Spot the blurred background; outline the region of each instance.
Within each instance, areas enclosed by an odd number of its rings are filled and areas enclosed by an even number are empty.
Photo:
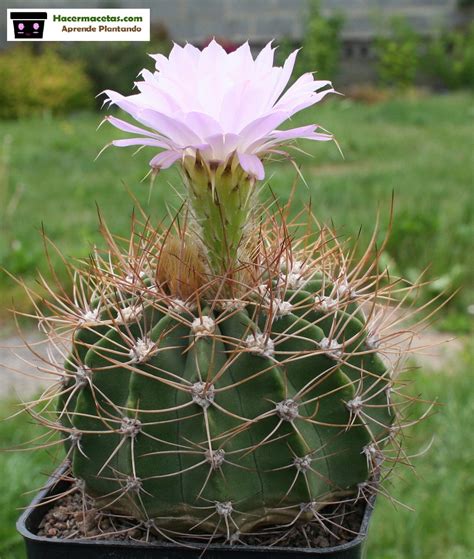
[[[108,87],[129,95],[140,69],[154,67],[147,53],[168,53],[173,41],[205,46],[213,36],[230,52],[247,39],[255,51],[274,38],[280,64],[293,49],[301,47],[294,75],[315,69],[321,79],[330,79],[344,96],[335,96],[297,116],[291,126],[314,121],[335,134],[344,154],[344,160],[334,144],[299,142],[306,155],[295,152],[295,159],[308,185],[300,181],[295,201],[295,211],[310,200],[321,223],[334,223],[343,236],[369,240],[378,212],[381,216],[380,239],[388,232],[392,193],[394,197],[394,220],[383,260],[392,273],[414,281],[424,272],[429,283],[417,294],[419,306],[436,295],[445,304],[421,339],[433,347],[413,360],[409,391],[440,402],[435,414],[408,434],[407,443],[414,455],[431,444],[428,453],[413,460],[417,473],[400,466],[394,476],[392,496],[415,511],[380,498],[371,530],[368,559],[468,559],[474,557],[474,484],[473,480],[474,350],[472,331],[474,312],[473,256],[474,252],[474,0],[146,0],[85,1],[72,5],[52,0],[29,2],[29,8],[53,7],[151,8],[151,43],[7,43],[5,9],[0,20],[0,267],[34,287],[38,273],[48,273],[41,232],[42,228],[67,258],[86,257],[94,243],[99,244],[97,206],[115,233],[127,235],[134,203],[127,191],[131,190],[152,219],[159,220],[176,201],[175,188],[179,189],[179,174],[173,169],[160,173],[152,190],[144,179],[152,152],[144,150],[132,158],[132,150],[107,150],[95,161],[102,146],[121,135],[106,125],[95,131],[103,116],[99,93]],[[48,451],[0,455],[0,559],[24,558],[21,542],[14,529],[18,508],[30,500],[25,491],[41,485],[55,458]],[[16,412],[15,400],[32,397],[41,381],[12,373],[9,368],[32,371],[21,351],[8,349],[20,345],[10,307],[31,313],[34,304],[8,273],[0,271],[0,417]],[[37,431],[24,416],[0,423],[0,447],[12,446],[36,436]],[[270,164],[267,185],[284,201],[298,175],[292,164]],[[49,259],[69,290],[71,280],[62,272],[61,257],[53,251]],[[27,339],[34,342],[38,337],[27,320],[20,321]],[[23,0],[0,1],[1,8],[23,7]]]

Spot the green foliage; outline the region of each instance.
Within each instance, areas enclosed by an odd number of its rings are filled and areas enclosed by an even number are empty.
[[[426,68],[428,73],[435,79],[441,81],[442,85],[451,89],[466,88],[474,89],[474,22],[472,22],[468,28],[464,30],[457,30],[441,32],[430,42],[426,58]]]
[[[377,60],[377,70],[379,79],[382,84],[402,89],[409,87],[414,83],[420,63],[420,38],[410,24],[403,18],[399,17],[395,17],[390,20],[388,34],[377,36],[374,42],[374,47]]]
[[[92,83],[92,87],[95,96],[107,89],[111,89],[126,95],[132,94],[133,83],[144,66],[144,61],[148,60],[147,68],[151,69],[154,61],[146,55],[150,54],[161,53],[167,54],[171,45],[165,28],[160,25],[151,29],[151,38],[149,43],[135,42],[92,42],[64,43],[61,48],[61,55],[67,60],[81,64]],[[97,101],[98,107],[102,104],[103,98],[99,97]]]
[[[0,118],[9,119],[27,117],[39,113],[62,113],[90,107],[93,101],[90,82],[84,72],[81,64],[77,62],[70,63],[63,60],[54,49],[48,48],[39,54],[35,54],[33,50],[24,45],[6,50],[0,54],[0,81],[3,85],[0,89]]]
[[[276,64],[282,66],[290,54],[299,47],[302,47],[297,56],[293,78],[308,72],[317,72],[318,79],[325,80],[333,80],[337,74],[339,67],[342,47],[341,32],[344,22],[344,18],[339,12],[327,17],[322,14],[319,0],[307,0],[307,15],[303,38],[301,45],[287,37],[279,39],[275,57]]]
[[[311,71],[317,71],[319,79],[333,79],[337,72],[339,64],[341,52],[341,31],[344,23],[344,19],[339,13],[328,17],[322,15],[319,0],[310,0],[308,4],[308,9],[307,20],[302,43],[302,50],[299,56],[298,69],[300,73]]]

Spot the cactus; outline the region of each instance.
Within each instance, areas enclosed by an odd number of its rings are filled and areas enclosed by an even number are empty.
[[[72,350],[64,365],[56,428],[64,434],[72,475],[82,481],[86,493],[107,510],[144,521],[150,520],[162,531],[178,526],[181,533],[250,533],[267,525],[283,525],[301,518],[306,520],[328,503],[354,499],[355,491],[380,471],[383,446],[390,437],[395,414],[389,397],[393,380],[387,362],[378,354],[381,341],[370,328],[377,294],[366,289],[375,279],[367,273],[359,277],[345,270],[342,249],[325,233],[301,250],[293,251],[289,234],[283,243],[285,221],[264,235],[245,271],[241,269],[239,282],[219,278],[197,286],[199,261],[189,235],[166,234],[157,242],[157,231],[140,232],[132,253],[98,258],[86,271],[78,293],[82,293],[81,311],[75,313]],[[171,259],[170,250],[186,256],[174,270],[174,282],[157,273],[160,261]],[[225,286],[232,297],[221,298]]]
[[[41,328],[53,337],[58,331],[69,351],[62,362],[51,358],[51,369],[60,381],[42,397],[39,420],[62,434],[69,474],[97,507],[131,519],[168,537],[224,538],[231,543],[269,527],[284,529],[314,519],[328,529],[338,521],[323,515],[326,504],[345,506],[377,490],[376,484],[403,452],[397,437],[404,426],[400,413],[411,401],[395,402],[397,390],[396,364],[413,335],[409,330],[394,331],[391,323],[393,295],[412,292],[377,268],[383,246],[376,251],[376,235],[360,260],[342,246],[333,231],[315,226],[314,216],[289,218],[290,206],[258,205],[258,182],[264,174],[260,158],[286,140],[299,136],[315,140],[331,140],[332,135],[315,133],[315,126],[269,132],[266,115],[246,126],[240,136],[227,134],[218,141],[212,136],[194,147],[182,143],[196,141],[187,124],[165,120],[167,140],[111,116],[107,119],[118,128],[148,137],[115,141],[115,145],[155,145],[168,150],[152,159],[153,172],[180,158],[186,193],[185,202],[168,229],[152,226],[146,215],[140,228],[136,221],[126,246],[102,224],[107,247],[104,253],[96,251],[89,262],[73,269],[74,287],[72,299],[60,290],[48,304],[51,313],[39,315]],[[164,124],[138,95],[127,98],[108,91],[109,99],[149,126]],[[315,102],[333,89],[315,93],[322,83],[303,77],[301,92],[289,96],[297,110]],[[49,406],[57,400],[57,418],[51,419]],[[215,126],[201,115],[195,125]],[[215,160],[227,145],[230,153]],[[187,45],[182,52],[197,56]],[[279,71],[289,78],[287,65]],[[274,115],[288,114],[278,107]]]

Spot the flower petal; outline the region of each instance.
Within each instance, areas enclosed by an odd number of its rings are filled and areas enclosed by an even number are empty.
[[[279,142],[285,141],[296,138],[316,140],[330,140],[334,137],[330,134],[318,133],[314,131],[319,127],[316,125],[311,125],[309,126],[299,127],[282,131],[278,130],[274,130],[271,134],[272,137]]]
[[[253,154],[244,153],[238,152],[238,156],[241,167],[250,175],[254,177],[258,180],[262,180],[265,175],[264,167],[259,157]]]
[[[127,112],[133,116],[138,120],[137,116],[140,106],[141,94],[131,95],[126,97],[112,90],[106,90],[102,93],[105,93],[109,99],[110,104],[114,104],[126,112]]]
[[[182,157],[182,152],[172,150],[168,150],[160,153],[151,159],[149,163],[152,168],[157,169],[165,169],[169,167],[179,159]]]
[[[255,65],[256,69],[264,72],[272,69],[273,67],[274,56],[275,48],[272,48],[273,41],[269,41],[257,56],[255,60]]]
[[[255,120],[238,132],[241,139],[240,147],[247,146],[254,142],[258,138],[264,137],[287,119],[290,115],[286,112],[282,111],[274,112],[259,118]]]
[[[115,117],[111,115],[108,115],[103,119],[109,122],[115,127],[123,131],[135,134],[143,134],[152,137],[158,138],[158,135],[147,130],[135,126],[127,122]]]
[[[139,117],[151,127],[170,139],[179,147],[184,147],[203,142],[201,138],[190,128],[182,122],[175,118],[151,109],[144,109],[139,112]]]
[[[211,136],[205,138],[207,145],[206,153],[209,153],[210,159],[225,162],[231,154],[236,150],[239,144],[240,137],[236,134],[219,134]]]
[[[210,135],[222,134],[223,130],[219,122],[212,117],[204,113],[198,112],[190,112],[185,115],[183,120],[186,125],[196,133],[199,137],[203,139]]]
[[[336,93],[334,89],[329,89],[319,93],[314,93],[312,94],[304,100],[302,100],[295,106],[291,110],[291,117],[298,112],[315,104],[322,100],[327,94],[332,93]]]
[[[142,95],[142,103],[150,108],[164,112],[162,111],[169,113],[180,110],[179,104],[161,87],[150,72],[144,74],[145,81],[139,82],[135,82],[135,84]]]
[[[128,139],[121,139],[112,141],[112,145],[119,147],[127,147],[136,145],[151,146],[168,149],[170,146],[164,142],[150,138],[132,138]]]
[[[282,92],[287,85],[293,71],[294,66],[299,49],[292,52],[285,61],[285,62],[276,85],[272,94],[271,100],[272,106],[280,96]]]
[[[257,178],[265,175],[259,155],[292,139],[331,140],[332,135],[319,133],[315,126],[300,127],[281,131],[276,129],[295,113],[318,102],[333,91],[330,81],[315,80],[311,73],[306,73],[288,87],[298,51],[292,52],[281,66],[274,66],[274,49],[269,41],[254,60],[248,41],[229,54],[213,39],[204,49],[200,50],[189,44],[182,46],[174,43],[168,58],[160,54],[154,55],[156,71],[142,70],[140,80],[136,83],[139,93],[127,96],[107,89],[108,101],[125,111],[145,128],[136,126],[110,116],[109,121],[120,130],[139,135],[136,139],[115,141],[116,146],[140,145],[165,148],[165,152],[153,159],[154,163],[166,164],[185,150],[198,151],[209,161],[225,161],[234,153],[239,152],[243,166]]]

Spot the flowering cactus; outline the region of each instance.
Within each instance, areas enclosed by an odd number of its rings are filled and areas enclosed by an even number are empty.
[[[333,90],[330,83],[305,74],[285,91],[297,53],[292,53],[282,68],[273,67],[273,49],[268,44],[254,61],[247,44],[228,55],[215,41],[203,50],[175,45],[169,57],[155,55],[157,72],[143,71],[138,94],[127,97],[107,90],[108,99],[139,121],[141,128],[111,115],[106,119],[119,129],[140,137],[113,141],[114,146],[150,146],[162,150],[149,161],[153,171],[179,164],[187,191],[183,217],[164,232],[147,223],[134,233],[126,249],[104,229],[109,249],[75,272],[75,294],[70,301],[61,296],[49,303],[52,313],[41,317],[42,328],[72,340],[72,349],[63,364],[54,361],[55,371],[59,371],[57,421],[44,414],[43,422],[64,435],[70,472],[80,488],[99,506],[153,528],[167,538],[220,537],[233,542],[270,525],[283,531],[302,522],[316,521],[328,529],[337,521],[323,516],[327,503],[349,505],[374,488],[374,477],[380,476],[400,451],[396,437],[403,426],[392,397],[397,388],[393,370],[400,355],[392,326],[382,311],[393,286],[371,257],[372,244],[360,262],[347,255],[333,234],[325,229],[298,238],[294,233],[302,223],[289,221],[285,207],[274,215],[257,201],[257,184],[264,176],[263,159],[295,138],[329,141],[333,137],[312,125],[281,131],[276,128],[301,109],[313,105]],[[399,336],[408,340],[412,334],[405,330]]]
[[[315,104],[333,91],[330,81],[316,81],[311,73],[304,74],[283,94],[292,72],[297,52],[291,53],[282,68],[273,66],[273,50],[270,43],[253,59],[247,42],[229,55],[214,41],[201,51],[189,44],[182,48],[175,44],[168,59],[160,54],[154,56],[157,72],[142,71],[143,81],[135,83],[140,93],[126,97],[109,90],[105,92],[109,101],[127,112],[146,128],[139,128],[113,116],[105,118],[120,130],[142,136],[137,138],[116,140],[111,143],[116,146],[152,146],[162,150],[149,161],[154,173],[180,160],[187,191],[187,198],[193,216],[198,223],[208,261],[214,271],[220,273],[235,264],[238,250],[245,246],[241,235],[253,227],[252,213],[255,209],[255,182],[264,178],[264,167],[261,160],[265,155],[281,151],[281,146],[297,138],[324,141],[332,140],[332,135],[318,131],[318,126],[311,125],[285,130],[276,129],[296,113]]]

